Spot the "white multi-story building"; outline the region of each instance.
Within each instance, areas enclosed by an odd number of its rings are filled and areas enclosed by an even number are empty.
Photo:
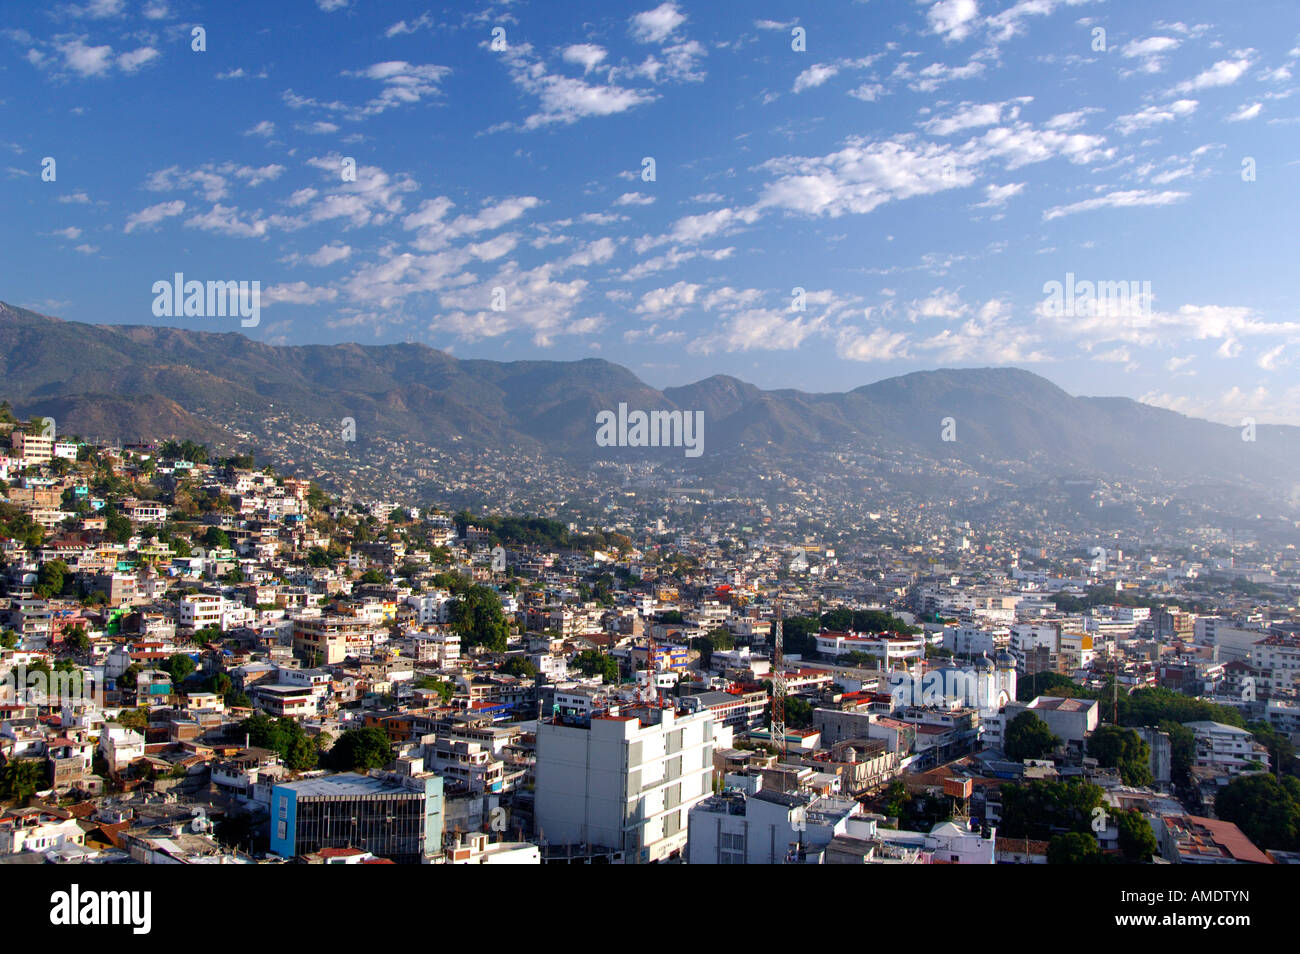
[[[162,524],[166,520],[168,509],[166,505],[157,501],[141,500],[132,498],[123,501],[122,506],[123,511],[128,518],[135,523],[156,524]]]
[[[143,734],[116,723],[106,723],[101,732],[97,749],[113,770],[120,770],[133,761],[145,756],[145,738]]]
[[[49,463],[53,457],[54,445],[54,440],[53,436],[34,435],[28,434],[20,428],[15,428],[11,435],[11,446],[13,450],[13,456],[22,459],[28,466]]]
[[[496,757],[491,748],[478,742],[451,738],[433,738],[426,740],[423,751],[426,765],[446,780],[460,783],[470,792],[476,794],[497,794],[503,791],[505,768],[504,763]]]
[[[961,656],[977,656],[983,654],[991,656],[995,653],[995,633],[991,630],[968,625],[946,626],[942,634],[943,648]]]
[[[224,630],[248,622],[253,615],[248,607],[217,594],[198,593],[186,596],[180,601],[178,627],[185,631],[193,631],[214,626]]]
[[[793,863],[809,853],[821,851],[836,837],[848,834],[851,820],[862,816],[863,806],[852,799],[762,790],[760,776],[741,777],[732,775],[727,780],[750,784],[751,791],[730,790],[723,795],[709,798],[691,810],[688,854],[691,864],[770,864]]]
[[[688,835],[687,817],[691,808],[711,794],[714,717],[708,710],[694,713],[648,705],[614,706],[593,712],[589,718],[559,715],[538,723],[535,818],[538,833],[548,845],[588,845],[623,852],[626,862],[652,862],[668,858],[684,849]]]
[[[895,662],[924,658],[925,641],[923,636],[905,636],[885,634],[866,634],[823,632],[815,637],[818,652],[833,656],[838,656],[856,652],[880,658],[882,668],[891,668]]]
[[[45,851],[64,847],[69,844],[84,845],[84,833],[75,818],[65,812],[46,808],[14,809],[0,816],[0,855]]]
[[[455,665],[461,658],[461,639],[458,633],[450,632],[428,632],[408,630],[407,635],[412,654],[418,663],[433,665],[438,668],[445,668]]]
[[[1207,642],[1215,647],[1217,662],[1248,661],[1252,651],[1257,644],[1267,639],[1269,635],[1260,624],[1247,624],[1243,625],[1220,620],[1212,627],[1206,630]]]
[[[1255,764],[1261,765],[1265,772],[1269,767],[1269,756],[1266,748],[1257,742],[1249,731],[1225,724],[1207,720],[1185,723],[1195,734],[1195,767],[1224,769],[1233,774],[1245,771],[1256,771]]]
[[[446,623],[448,619],[448,613],[452,598],[449,591],[438,589],[419,594],[414,594],[407,597],[406,602],[416,612],[416,621],[422,626],[426,626],[439,623]]]
[[[1270,693],[1287,692],[1300,685],[1300,640],[1292,636],[1275,636],[1266,638],[1254,644],[1249,653],[1249,663],[1264,674],[1264,686]]]
[[[1018,667],[1023,670],[1025,655],[1030,651],[1042,648],[1054,653],[1059,651],[1060,626],[1055,623],[1018,623],[1011,627],[1009,647],[1010,654],[1017,660]]]

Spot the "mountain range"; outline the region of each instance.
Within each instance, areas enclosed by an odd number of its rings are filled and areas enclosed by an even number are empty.
[[[53,416],[60,431],[99,439],[186,438],[230,448],[263,430],[307,426],[335,429],[344,418],[352,418],[363,435],[368,428],[431,446],[454,446],[461,452],[507,447],[583,467],[598,459],[658,456],[701,476],[744,462],[805,458],[833,452],[941,464],[1011,479],[1071,477],[1240,488],[1289,508],[1296,494],[1292,475],[1300,471],[1300,427],[1259,425],[1253,441],[1243,440],[1243,429],[1200,420],[1121,397],[1075,397],[1033,372],[1012,368],[944,369],[904,374],[839,393],[769,390],[720,374],[686,386],[654,389],[625,368],[600,359],[502,362],[460,359],[419,344],[271,346],[235,332],[214,333],[155,326],[99,325],[66,321],[0,302],[0,395],[21,415]],[[696,462],[671,449],[602,448],[595,443],[596,414],[624,403],[631,409],[704,411],[705,452]]]

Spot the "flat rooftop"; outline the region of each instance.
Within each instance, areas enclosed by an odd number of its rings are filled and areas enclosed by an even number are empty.
[[[342,773],[333,775],[284,784],[275,787],[289,789],[301,796],[348,796],[355,797],[371,795],[402,794],[411,792],[394,782],[387,779],[353,773]]]

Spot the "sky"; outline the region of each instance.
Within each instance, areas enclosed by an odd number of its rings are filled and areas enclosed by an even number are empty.
[[[274,344],[421,342],[459,356],[500,360],[608,358],[659,388],[728,373],[763,387],[837,392],[906,372],[944,367],[1017,366],[1043,375],[1076,395],[1121,395],[1236,425],[1243,418],[1300,424],[1299,341],[1300,7],[1294,0],[891,0],[804,2],[407,3],[354,0],[198,3],[169,0],[11,3],[0,15],[0,299],[78,322],[157,324],[244,334]],[[153,284],[181,272],[186,279],[260,282],[260,324],[246,329],[233,317],[155,317]],[[1113,289],[1100,303],[1052,295],[1070,276]],[[1117,283],[1151,292],[1146,300],[1117,298]]]

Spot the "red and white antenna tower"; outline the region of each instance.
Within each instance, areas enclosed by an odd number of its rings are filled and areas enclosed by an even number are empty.
[[[771,737],[780,758],[784,759],[787,753],[785,713],[786,685],[784,669],[782,609],[778,599],[776,610],[776,615],[773,625],[772,679],[773,693],[771,703]]]

